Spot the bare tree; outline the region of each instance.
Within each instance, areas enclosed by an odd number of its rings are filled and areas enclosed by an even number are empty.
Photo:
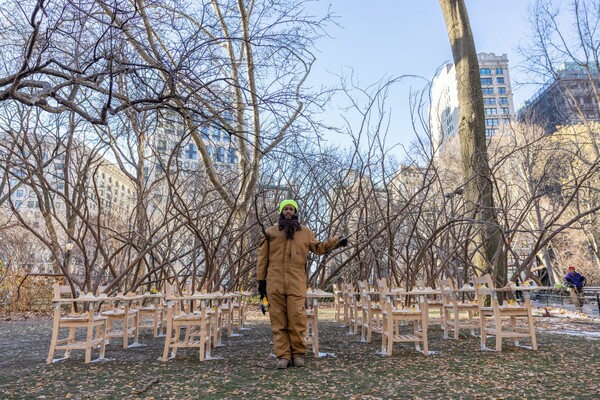
[[[496,221],[493,196],[493,190],[487,152],[484,121],[485,120],[477,55],[464,0],[439,0],[443,12],[452,49],[456,70],[459,105],[459,131],[465,187],[464,196],[467,209],[473,212],[474,217],[480,224],[480,236],[476,244],[481,247],[481,261],[477,263],[487,272],[493,272],[497,283],[502,284],[506,282],[506,270],[501,258],[502,244],[501,234]]]

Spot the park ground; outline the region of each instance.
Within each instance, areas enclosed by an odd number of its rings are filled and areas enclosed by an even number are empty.
[[[71,359],[50,365],[45,364],[50,339],[51,318],[30,314],[2,316],[0,329],[0,399],[256,399],[525,399],[600,399],[600,320],[570,313],[553,313],[552,317],[537,316],[539,351],[513,347],[507,340],[501,353],[479,350],[479,339],[466,334],[459,340],[443,340],[440,327],[430,327],[430,349],[436,352],[428,357],[416,352],[414,346],[407,344],[395,344],[392,357],[377,356],[380,345],[380,335],[375,335],[372,343],[361,343],[358,336],[348,334],[347,329],[334,322],[331,309],[321,313],[321,351],[336,355],[315,359],[309,351],[305,368],[275,369],[268,320],[255,312],[250,313],[248,328],[240,337],[226,338],[225,346],[212,351],[219,359],[199,363],[196,350],[181,350],[175,359],[165,363],[159,361],[164,341],[144,331],[140,340],[146,347],[123,350],[115,343],[108,345],[106,355],[111,361],[84,365],[82,352],[74,352]]]

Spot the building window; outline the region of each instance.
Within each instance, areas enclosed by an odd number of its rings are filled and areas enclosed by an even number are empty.
[[[497,108],[485,108],[485,115],[493,115],[497,114]]]
[[[485,87],[481,89],[483,90],[482,91],[483,95],[493,95],[494,93],[494,88],[492,87]]]
[[[500,97],[499,100],[499,104],[503,104],[504,105],[508,104],[508,98],[506,97]]]
[[[230,147],[228,151],[228,163],[235,164],[239,163],[238,162],[237,152],[235,148],[231,147]]]
[[[189,143],[185,152],[187,158],[195,160],[197,157],[197,151],[196,147],[194,143]]]
[[[486,136],[493,136],[495,133],[495,129],[487,129],[485,130]]]
[[[24,191],[22,190],[17,190],[16,192],[16,196],[18,197],[22,197],[24,193]]]
[[[503,68],[502,68],[499,67],[495,69],[495,74],[498,75],[503,75]]]
[[[214,127],[212,131],[212,136],[213,140],[218,141],[220,141],[221,137],[220,129],[218,127]]]
[[[496,118],[485,119],[485,125],[488,126],[497,126],[499,124],[499,120],[500,119]]]
[[[22,200],[16,200],[14,203],[16,208],[20,207],[23,202]]]
[[[157,146],[157,151],[160,152],[166,152],[166,141],[162,140],[159,140]]]
[[[501,85],[505,84],[505,78],[503,77],[497,77],[496,80],[497,84],[503,84]]]
[[[504,94],[508,93],[506,91],[506,87],[498,87],[498,94]]]
[[[508,118],[503,118],[502,120],[504,124],[510,124],[510,119]]]
[[[493,82],[492,78],[481,78],[481,82],[482,86],[488,85],[492,85],[493,83]]]
[[[496,105],[496,99],[494,98],[484,98],[483,101],[484,101],[484,105]]]
[[[215,161],[221,163],[225,162],[225,149],[222,147],[218,147],[216,152],[215,153]]]
[[[492,73],[491,69],[489,68],[480,68],[480,75],[491,75]]]
[[[510,114],[510,111],[508,107],[503,107],[501,108],[502,114],[506,115]]]

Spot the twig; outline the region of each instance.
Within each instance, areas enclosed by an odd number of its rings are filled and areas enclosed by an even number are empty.
[[[154,384],[159,382],[159,378],[157,377],[152,377],[142,388],[135,390],[134,389],[134,394],[140,394],[146,391]]]

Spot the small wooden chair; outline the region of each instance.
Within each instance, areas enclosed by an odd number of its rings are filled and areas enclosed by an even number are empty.
[[[136,301],[134,293],[126,295],[120,294],[116,296],[123,300],[118,300],[113,297],[104,297],[105,305],[101,313],[102,316],[107,318],[107,341],[109,342],[111,338],[117,338],[121,340],[123,349],[130,347],[140,347],[145,346],[139,344],[138,340],[139,336],[139,312],[133,303]],[[100,295],[104,292],[106,287],[102,286],[98,288]],[[131,336],[134,341],[129,346],[129,339]]]
[[[100,351],[99,358],[95,361],[104,359],[106,336],[106,326],[107,318],[96,314],[94,308],[95,302],[83,302],[80,300],[79,304],[87,306],[87,310],[79,313],[74,311],[74,305],[78,300],[72,297],[72,292],[70,286],[62,286],[57,283],[53,284],[53,296],[54,310],[52,335],[49,352],[47,360],[48,364],[65,359],[70,357],[71,351],[77,349],[85,350],[85,363],[91,362],[91,352],[93,348],[99,347]],[[53,359],[56,350],[65,350],[64,358],[60,359]],[[77,329],[85,331],[85,339],[81,340],[76,338]],[[61,329],[69,329],[68,337],[61,339],[60,334]],[[63,315],[61,311],[62,306],[69,308],[69,315]],[[72,299],[72,302],[66,301]]]
[[[157,297],[155,298],[150,297],[148,298],[142,298],[135,308],[137,309],[139,314],[138,321],[139,322],[138,329],[151,329],[154,337],[164,336],[163,331],[165,327],[165,311],[164,298]]]
[[[338,323],[343,323],[343,315],[344,301],[345,301],[343,293],[343,288],[337,284],[333,284],[334,302],[334,320]]]
[[[348,331],[349,334],[357,334],[359,330],[363,323],[362,316],[362,302],[360,288],[357,292],[352,285],[348,285],[349,289],[346,299],[349,302]]]
[[[443,302],[440,295],[435,293],[428,296],[428,307],[429,317],[428,315],[429,326],[436,325],[443,327]],[[422,280],[417,280],[416,284],[416,288],[420,290],[424,290],[431,289],[430,287],[428,288]]]
[[[173,305],[167,309],[167,328],[162,361],[166,362],[169,358],[169,350],[171,350],[171,358],[175,357],[178,349],[187,347],[199,349],[199,360],[204,361],[207,356],[210,355],[211,341],[211,314],[206,305],[200,306],[198,310],[191,312],[187,312],[178,307],[173,307],[174,303],[179,303],[175,295],[174,288],[171,284],[166,283],[166,294],[165,300]],[[186,331],[182,339],[182,327]]]
[[[442,315],[443,321],[442,325],[445,339],[449,338],[448,331],[453,329],[454,339],[459,339],[459,333],[460,329],[470,329],[472,335],[475,336],[475,330],[480,328],[479,320],[475,316],[479,310],[478,305],[474,302],[459,302],[459,298],[458,293],[451,279],[439,279],[437,283],[441,292],[442,304]],[[461,319],[461,313],[463,317],[466,313],[466,318]]]
[[[234,325],[237,329],[239,331],[243,330],[246,323],[247,311],[248,305],[247,300],[247,296],[242,291],[239,298],[233,300],[232,304],[234,313],[233,319]]]
[[[308,306],[305,310],[307,319],[307,329],[305,333],[305,341],[307,345],[311,347],[315,358],[319,358],[319,341],[318,318],[318,308],[316,305],[316,301],[310,300],[312,299],[307,299]]]
[[[537,340],[529,296],[526,296],[523,305],[521,305],[505,300],[501,306],[497,294],[511,293],[514,295],[514,288],[510,287],[500,288],[495,288],[491,275],[487,274],[481,277],[476,277],[473,279],[476,293],[476,297],[480,318],[481,340],[481,350],[487,350],[486,341],[488,335],[496,337],[496,351],[500,352],[502,349],[502,338],[509,338],[513,339],[515,346],[519,346],[519,339],[524,338],[530,338],[531,342],[531,349],[537,350]],[[503,319],[507,317],[510,318],[510,325],[504,329],[502,325]],[[526,327],[521,327],[517,326],[517,318],[525,322]],[[488,318],[491,322],[491,326],[488,327]],[[489,298],[489,306],[485,304]]]
[[[361,292],[362,318],[361,341],[369,343],[371,340],[373,332],[378,333],[383,333],[383,327],[382,308],[379,302],[373,301],[373,294],[369,292],[369,287],[366,281],[358,282]]]
[[[426,303],[422,303],[423,307],[419,303],[415,304],[413,308],[406,308],[394,307],[391,296],[387,296],[383,305],[383,322],[382,345],[381,354],[391,356],[393,349],[393,343],[400,342],[414,342],[417,351],[421,351],[420,344],[423,343],[423,354],[429,356],[428,343],[428,312]],[[413,333],[401,333],[400,322],[413,323]]]

